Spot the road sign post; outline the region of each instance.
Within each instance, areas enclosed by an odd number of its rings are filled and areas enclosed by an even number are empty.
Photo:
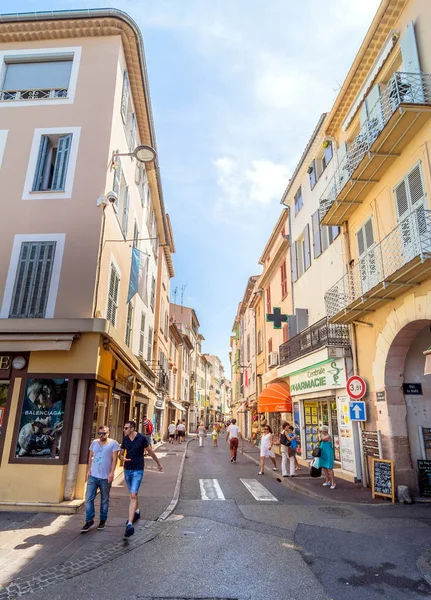
[[[349,406],[349,416],[351,421],[367,421],[366,412],[366,406],[364,401],[350,401]]]
[[[367,389],[366,383],[364,379],[359,376],[355,375],[349,378],[346,385],[349,397],[353,400],[361,400],[365,396]]]

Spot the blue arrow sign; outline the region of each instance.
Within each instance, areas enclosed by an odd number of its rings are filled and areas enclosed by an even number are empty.
[[[349,404],[349,416],[351,421],[367,421],[366,412],[366,406],[364,401],[351,401]]]

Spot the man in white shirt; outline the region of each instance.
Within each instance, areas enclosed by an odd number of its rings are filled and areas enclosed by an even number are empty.
[[[230,445],[231,463],[236,463],[238,445],[239,443],[239,438],[244,439],[240,431],[238,426],[236,424],[236,419],[232,419],[231,424],[228,428],[226,432],[226,441],[228,441],[229,439]]]
[[[173,445],[174,441],[176,429],[175,421],[172,421],[168,427],[168,429],[169,443]]]

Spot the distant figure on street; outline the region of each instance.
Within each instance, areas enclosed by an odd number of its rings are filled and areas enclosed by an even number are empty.
[[[175,421],[172,421],[170,425],[168,427],[168,431],[169,443],[172,444],[174,443],[175,433],[176,435],[176,428]]]
[[[178,419],[176,424],[175,435],[175,441],[178,441],[178,425],[180,424],[180,420]]]
[[[203,447],[204,445],[204,439],[206,435],[206,429],[203,422],[201,421],[196,431],[198,435],[199,441],[199,447]]]
[[[185,422],[183,419],[183,422],[179,423],[177,426],[178,443],[181,444],[184,438],[185,438],[186,428]]]
[[[109,427],[102,425],[98,429],[98,438],[91,443],[90,449],[88,475],[85,502],[86,519],[80,533],[85,533],[90,530],[94,524],[94,519],[95,513],[94,502],[98,488],[100,491],[100,522],[97,529],[100,531],[105,528],[108,515],[110,490],[113,479],[119,451],[120,451],[120,446],[117,441],[109,438]]]
[[[211,434],[212,436],[214,448],[218,446],[218,430],[216,426],[214,426],[214,427]]]
[[[273,437],[272,430],[270,426],[266,425],[263,429],[263,435],[261,439],[260,464],[260,468],[259,475],[264,475],[264,468],[265,458],[269,458],[273,464],[273,471],[277,471],[276,465],[275,454],[272,448],[273,444]]]
[[[334,455],[332,443],[332,439],[329,433],[329,428],[326,424],[320,427],[319,442],[320,440],[321,455],[318,459],[318,467],[322,468],[325,476],[325,481],[323,484],[324,487],[330,487],[331,490],[336,488],[334,477]]]
[[[239,442],[239,438],[243,440],[243,438],[238,426],[236,424],[236,419],[232,419],[231,423],[226,431],[226,441],[228,441],[229,439],[230,445],[231,463],[236,463],[238,446]]]
[[[128,518],[124,536],[127,538],[134,534],[134,529],[133,525],[140,517],[140,510],[138,504],[138,494],[144,473],[144,451],[146,448],[148,453],[156,463],[159,471],[163,470],[162,466],[156,454],[150,447],[146,436],[136,431],[136,423],[133,421],[127,421],[124,427],[124,438],[121,447],[120,459],[124,462],[124,478],[130,494],[130,498]]]
[[[145,414],[143,417],[143,430],[144,428],[143,434],[146,436],[149,443],[149,447],[152,448],[153,440],[152,436],[154,428],[152,423],[150,419]]]

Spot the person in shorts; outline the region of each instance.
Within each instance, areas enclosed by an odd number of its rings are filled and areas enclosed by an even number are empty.
[[[174,443],[175,433],[176,435],[176,428],[175,421],[172,421],[170,425],[168,427],[168,431],[169,443],[172,444]]]
[[[146,448],[148,453],[155,460],[159,471],[163,470],[162,466],[157,456],[150,446],[146,436],[136,431],[136,423],[133,421],[127,421],[124,427],[124,434],[125,436],[121,445],[120,459],[124,464],[124,478],[130,494],[130,498],[128,518],[124,535],[127,538],[133,535],[135,531],[133,525],[140,517],[140,512],[138,504],[138,494],[144,473],[144,452]]]
[[[182,421],[182,422],[177,425],[178,442],[180,445],[185,437],[186,429],[185,420]]]

